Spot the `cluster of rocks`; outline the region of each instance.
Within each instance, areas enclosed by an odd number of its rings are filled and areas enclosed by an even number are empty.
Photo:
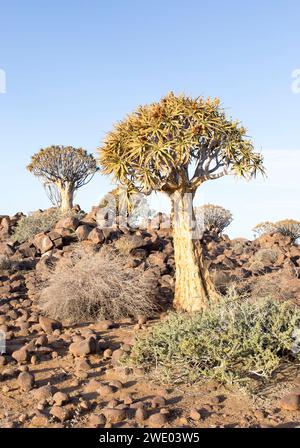
[[[13,217],[0,216],[0,253],[10,259],[12,268],[0,272],[0,329],[6,333],[6,354],[0,355],[0,384],[4,400],[16,391],[21,391],[33,410],[20,414],[14,424],[18,426],[72,426],[109,427],[122,424],[156,427],[168,426],[173,417],[167,392],[153,394],[144,400],[126,385],[130,375],[144,377],[144,371],[120,366],[119,360],[130,351],[136,332],[147,328],[149,321],[142,315],[135,321],[129,318],[119,322],[102,321],[91,324],[70,326],[41,315],[36,300],[41,285],[60,258],[70,256],[78,244],[91,246],[97,250],[108,243],[120,251],[126,251],[129,265],[134,270],[137,266],[154,271],[158,284],[158,294],[161,302],[166,308],[170,306],[173,298],[175,270],[172,237],[168,230],[160,228],[160,216],[155,226],[146,230],[133,230],[118,225],[108,228],[98,228],[95,209],[80,219],[76,217],[63,218],[50,231],[38,234],[30,241],[20,244],[12,240],[13,231],[22,214],[18,214]],[[226,289],[230,282],[238,282],[239,286],[251,290],[258,280],[264,279],[268,284],[273,276],[279,274],[294,299],[300,301],[300,247],[292,243],[290,239],[279,234],[265,235],[253,241],[242,239],[231,240],[226,236],[217,237],[206,234],[203,238],[204,256],[218,287]],[[300,393],[297,384],[295,389],[282,397],[277,406],[284,412],[298,411],[300,407]],[[204,413],[196,407],[188,410],[185,420],[187,424],[205,421]],[[40,364],[56,373],[55,381],[45,379],[37,368]],[[123,328],[130,329],[130,334],[122,335]],[[69,382],[66,387],[60,387],[59,383]]]

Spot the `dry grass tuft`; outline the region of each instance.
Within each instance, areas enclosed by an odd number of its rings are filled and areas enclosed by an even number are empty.
[[[157,308],[155,298],[156,286],[150,271],[144,271],[138,268],[134,269],[126,267],[128,259],[109,248],[103,247],[98,253],[90,250],[77,250],[68,261],[62,260],[50,278],[49,284],[41,293],[39,304],[43,312],[53,318],[73,322],[103,319],[103,318],[115,320],[123,317],[143,315],[149,316],[153,314]]]

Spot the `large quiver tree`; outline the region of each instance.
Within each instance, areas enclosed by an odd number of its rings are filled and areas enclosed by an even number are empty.
[[[203,259],[201,241],[193,236],[195,217],[193,207],[193,199],[198,187],[206,181],[219,178],[231,173],[251,179],[258,171],[263,171],[262,156],[254,151],[252,143],[246,136],[246,130],[238,123],[226,117],[224,112],[220,107],[218,99],[191,98],[183,95],[177,96],[170,93],[159,102],[140,107],[123,121],[117,123],[112,131],[107,136],[103,145],[99,150],[99,160],[104,174],[112,174],[118,181],[132,189],[149,194],[153,191],[165,192],[172,200],[172,221],[176,270],[176,277],[174,305],[179,309],[190,311],[196,311],[206,307],[218,297],[210,278]]]
[[[41,150],[32,156],[31,163],[26,168],[36,176],[42,179],[44,186],[48,188],[52,194],[57,192],[56,199],[60,204],[62,211],[67,211],[73,207],[73,200],[75,191],[90,181],[98,169],[96,161],[92,154],[88,154],[86,150],[69,146],[51,146]]]

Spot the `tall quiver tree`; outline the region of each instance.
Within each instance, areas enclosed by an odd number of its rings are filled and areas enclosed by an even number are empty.
[[[112,174],[118,181],[132,189],[149,194],[153,191],[165,192],[172,201],[172,220],[176,273],[175,293],[174,304],[176,308],[192,312],[205,308],[219,298],[203,261],[201,240],[193,238],[193,227],[195,220],[193,205],[193,199],[198,187],[206,181],[219,178],[228,174],[234,174],[247,178],[255,176],[258,171],[263,172],[263,160],[260,154],[256,153],[251,142],[246,135],[246,131],[239,123],[227,118],[217,99],[192,98],[183,95],[177,96],[171,92],[159,102],[139,107],[122,122],[118,122],[106,138],[103,145],[99,150],[99,160],[104,174]]]
[[[96,161],[92,154],[88,154],[87,151],[81,148],[75,148],[71,146],[51,146],[41,150],[32,157],[31,162],[27,167],[28,170],[41,179],[44,185],[51,188],[52,185],[59,195],[59,200],[62,211],[67,211],[73,207],[73,200],[76,190],[85,185],[91,180],[98,169]]]

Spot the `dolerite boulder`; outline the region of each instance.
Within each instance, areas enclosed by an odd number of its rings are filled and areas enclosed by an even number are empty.
[[[76,232],[75,232],[79,241],[83,241],[87,239],[90,233],[91,233],[93,229],[94,228],[88,225],[84,224],[85,225],[80,225],[76,230]]]
[[[45,333],[51,333],[56,330],[58,329],[59,331],[62,327],[62,324],[59,322],[55,320],[44,316],[40,316],[39,320],[39,324],[42,329]]]
[[[88,235],[88,240],[90,241],[94,244],[100,244],[104,242],[105,238],[102,231],[100,229],[96,228],[94,228]]]
[[[43,254],[47,252],[53,248],[54,247],[54,243],[52,241],[49,237],[49,236],[44,233],[41,233],[36,235],[33,241],[34,246],[38,249],[41,254]]]
[[[67,217],[60,219],[57,223],[54,229],[69,229],[74,231],[78,228],[79,224],[79,220],[75,217]]]
[[[96,353],[97,349],[97,343],[94,337],[90,337],[90,338],[77,342],[73,342],[69,347],[69,351],[75,356],[85,356],[91,354]]]

